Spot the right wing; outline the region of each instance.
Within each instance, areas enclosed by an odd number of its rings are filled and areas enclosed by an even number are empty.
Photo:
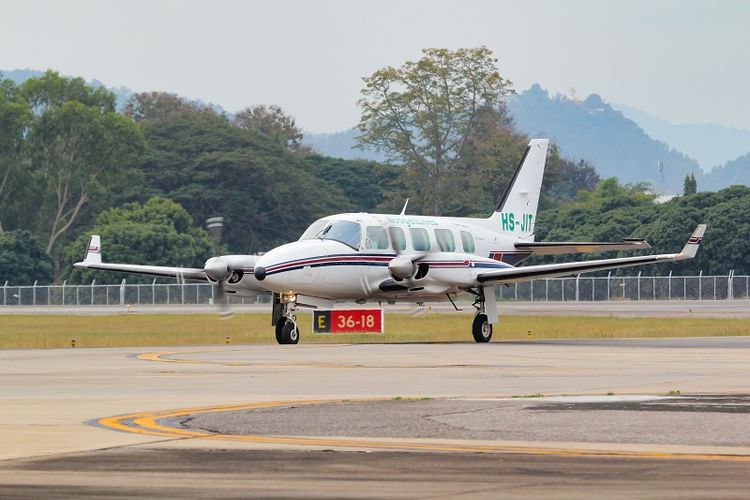
[[[164,277],[171,277],[179,279],[188,279],[206,281],[207,277],[204,269],[145,265],[110,263],[103,263],[101,257],[101,244],[99,235],[93,235],[90,239],[85,259],[81,262],[74,263],[74,267],[84,269],[91,269],[122,272]]]
[[[653,255],[564,263],[505,268],[477,275],[478,283],[499,284],[514,282],[530,281],[535,279],[570,276],[585,272],[589,272],[659,263],[669,261],[676,261],[694,258],[696,254],[706,228],[706,224],[699,224],[680,253]]]

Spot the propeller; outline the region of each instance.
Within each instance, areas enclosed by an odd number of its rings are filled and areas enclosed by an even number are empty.
[[[215,284],[216,292],[214,302],[218,307],[220,316],[224,319],[228,319],[232,314],[225,289],[225,281],[231,277],[233,271],[229,263],[226,259],[217,256],[207,260],[204,266],[204,271],[207,277]],[[206,219],[206,228],[211,238],[214,256],[221,254],[221,240],[225,218],[217,216]]]

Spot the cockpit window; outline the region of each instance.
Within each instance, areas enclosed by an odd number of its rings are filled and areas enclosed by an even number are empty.
[[[300,240],[311,239],[316,238],[317,236],[325,227],[331,220],[325,219],[319,219],[311,224],[305,231],[300,238]]]
[[[367,226],[366,230],[365,245],[365,249],[376,249],[381,250],[389,248],[389,243],[387,233],[383,227],[377,226]]]
[[[354,222],[342,220],[338,220],[331,223],[318,233],[317,237],[321,239],[339,241],[355,249],[359,249],[361,237],[361,229],[359,224]]]

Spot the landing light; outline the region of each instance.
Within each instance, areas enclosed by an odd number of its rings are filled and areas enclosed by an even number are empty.
[[[287,291],[289,292],[284,292],[281,296],[281,301],[284,303],[291,303],[296,302],[296,294],[292,291]]]

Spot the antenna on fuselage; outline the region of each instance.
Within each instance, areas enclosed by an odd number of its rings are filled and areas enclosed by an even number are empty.
[[[404,217],[405,213],[409,200],[409,198],[407,198],[403,207],[399,215]]]

